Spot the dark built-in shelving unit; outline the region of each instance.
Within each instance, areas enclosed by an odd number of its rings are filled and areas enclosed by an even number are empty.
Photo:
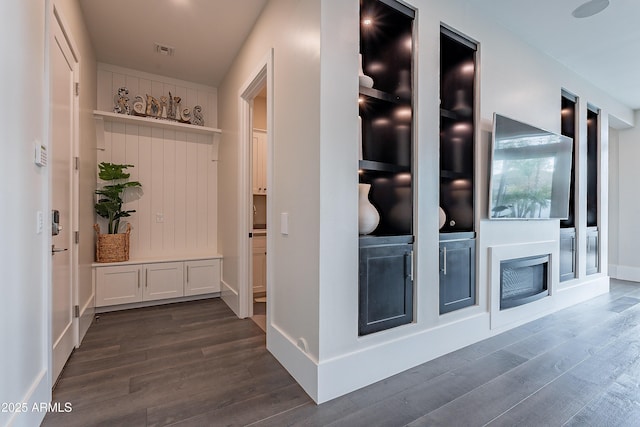
[[[362,158],[359,162],[359,182],[371,184],[369,199],[380,215],[379,224],[373,232],[359,238],[359,336],[413,322],[413,136],[413,28],[415,11],[401,3],[391,0],[360,0],[360,49],[364,74],[372,78],[374,83],[372,88],[359,86],[359,113],[361,120]]]
[[[600,110],[590,105],[587,110],[587,181],[586,212],[587,217],[586,254],[586,274],[593,274],[599,272],[599,233],[598,224],[599,220],[598,215],[598,190],[599,136],[600,131],[599,126],[599,118]]]
[[[441,314],[446,313],[476,304],[476,246],[474,222],[475,202],[474,185],[475,167],[475,93],[477,44],[464,36],[442,25],[440,37],[440,198],[440,207],[444,212],[446,217],[444,225],[440,228],[439,285],[439,305]]]
[[[561,99],[561,134],[573,139],[573,158],[571,168],[571,175],[569,201],[569,210],[567,220],[560,220],[560,251],[559,255],[560,259],[559,267],[560,281],[570,280],[576,277],[576,259],[577,254],[576,247],[575,206],[575,166],[577,149],[576,142],[577,97],[568,92],[562,90]]]

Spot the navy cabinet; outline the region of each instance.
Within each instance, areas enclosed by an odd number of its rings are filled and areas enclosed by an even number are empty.
[[[409,236],[383,238],[360,238],[359,316],[359,336],[413,322],[413,288],[412,265],[413,247]]]
[[[462,240],[456,240],[440,241],[440,272],[439,276],[440,304],[440,313],[442,314],[470,306],[475,304],[476,300],[476,281],[475,279],[476,239],[464,239]]]
[[[560,282],[572,279],[576,277],[576,235],[575,228],[561,228],[560,233],[559,270],[560,278]]]
[[[586,274],[593,274],[598,273],[599,269],[599,242],[598,227],[588,227],[587,230],[586,266]]]

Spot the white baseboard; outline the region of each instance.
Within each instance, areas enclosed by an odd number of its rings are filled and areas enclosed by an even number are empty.
[[[409,332],[403,337],[327,360],[321,361],[318,366],[316,395],[312,394],[307,387],[303,386],[317,403],[322,403],[371,384],[474,343],[506,331],[540,317],[608,292],[609,288],[609,276],[599,274],[568,287],[555,291],[546,311],[534,314],[499,329],[491,329],[491,321],[489,312],[479,314],[451,323],[427,330],[417,330],[416,325],[407,325],[403,327],[416,329],[416,333]],[[289,341],[287,352],[292,353],[291,348],[296,345]],[[310,387],[314,383],[309,381]]]
[[[609,272],[612,277],[621,280],[625,280],[629,281],[640,282],[640,268],[636,267],[620,265],[609,265]]]
[[[39,426],[42,422],[47,412],[45,405],[48,405],[51,400],[51,387],[48,381],[48,372],[44,370],[37,375],[28,391],[19,402],[13,403],[19,403],[24,405],[25,411],[13,411],[8,421],[5,425],[13,427],[26,427]]]
[[[323,403],[318,398],[318,363],[313,357],[306,352],[304,341],[297,343],[289,336],[276,326],[269,324],[267,326],[267,348],[294,378],[310,397],[317,403]]]
[[[118,311],[135,308],[140,308],[168,304],[172,303],[193,301],[212,298],[219,297],[221,293],[215,292],[214,293],[198,295],[173,298],[126,304],[122,304],[100,307],[95,307],[95,313],[97,314],[114,311]]]
[[[389,377],[396,374],[454,351],[473,343],[494,335],[490,328],[489,313],[482,313],[457,322],[427,330],[420,331],[377,345],[321,362],[319,366],[318,379],[318,396],[314,400],[318,403],[322,403]],[[415,328],[416,325],[405,325],[407,329]]]

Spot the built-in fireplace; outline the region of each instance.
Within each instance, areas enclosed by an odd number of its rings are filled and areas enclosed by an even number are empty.
[[[514,307],[529,303],[549,295],[549,290],[548,286],[549,278],[549,264],[550,254],[533,256],[523,258],[502,260],[500,262],[500,310]]]

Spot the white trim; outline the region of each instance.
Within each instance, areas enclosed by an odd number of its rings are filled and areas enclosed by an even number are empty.
[[[240,150],[238,158],[238,187],[241,195],[238,199],[238,211],[239,215],[238,238],[239,257],[238,268],[238,317],[243,318],[253,315],[251,278],[252,270],[252,254],[251,241],[248,237],[253,228],[250,214],[253,201],[251,166],[253,119],[253,100],[266,84],[267,90],[267,223],[269,223],[272,188],[272,176],[273,90],[273,49],[271,49],[261,61],[238,91],[239,105],[239,134]],[[271,238],[267,234],[267,325],[270,320],[270,297],[269,286],[272,269],[270,244]]]
[[[16,411],[11,414],[7,426],[36,426],[41,424],[47,411],[32,410],[35,408],[39,408],[41,404],[48,403],[51,399],[51,387],[48,382],[48,378],[50,375],[50,370],[41,370],[35,377],[34,381],[29,388],[27,392],[19,402],[12,402],[16,404],[26,405],[27,411]]]
[[[612,277],[621,280],[640,282],[640,267],[621,265],[609,265],[609,271]]]

